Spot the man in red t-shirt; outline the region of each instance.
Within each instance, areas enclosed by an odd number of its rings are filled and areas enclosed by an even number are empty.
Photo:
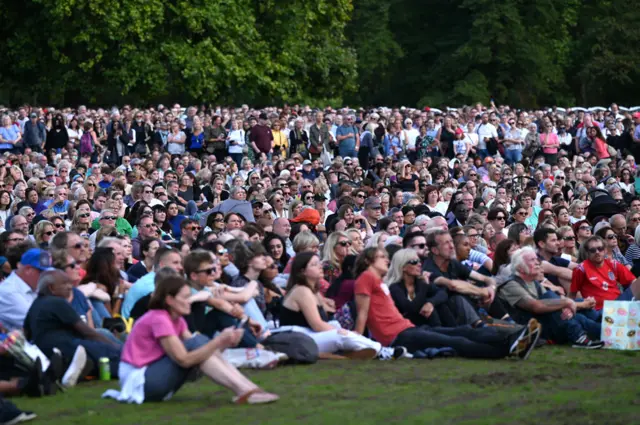
[[[261,113],[259,117],[259,123],[251,128],[249,136],[251,146],[254,151],[257,159],[261,155],[259,154],[264,153],[268,155],[273,152],[272,146],[273,138],[273,134],[267,123],[268,116],[264,113]]]
[[[596,300],[595,309],[601,310],[605,300],[632,300],[631,285],[640,286],[640,281],[623,265],[617,261],[604,258],[604,240],[598,236],[592,236],[584,242],[583,246],[588,258],[573,270],[570,292],[569,296],[574,299],[579,291],[583,298],[592,297]],[[628,288],[622,295],[618,284]]]
[[[534,346],[540,331],[540,325],[533,319],[527,327],[515,326],[512,333],[500,332],[494,327],[473,328],[469,325],[452,328],[430,328],[426,326],[416,327],[400,314],[391,297],[387,285],[383,283],[382,278],[388,271],[389,261],[385,251],[374,248],[368,248],[361,255],[356,264],[356,275],[359,276],[355,283],[355,293],[357,312],[355,332],[362,334],[367,327],[374,339],[386,346],[404,346],[411,354],[421,351],[430,351],[430,356],[451,355],[452,351],[463,357],[478,358],[501,358],[511,355],[517,355],[523,359],[527,358]]]

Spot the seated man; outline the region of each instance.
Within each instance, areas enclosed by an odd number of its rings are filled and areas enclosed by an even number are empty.
[[[599,339],[601,328],[600,323],[592,320],[581,314],[577,314],[577,305],[572,299],[559,296],[552,291],[545,289],[537,282],[543,278],[541,263],[534,249],[527,247],[518,250],[512,256],[513,275],[499,288],[499,297],[511,306],[510,314],[519,323],[525,323],[533,317],[542,324],[542,336],[547,339],[551,339],[559,343],[570,342],[574,348],[585,348],[589,349],[602,348],[603,344]]]
[[[123,318],[128,319],[133,308],[140,299],[152,293],[155,288],[155,271],[165,267],[172,268],[182,275],[183,271],[182,257],[178,251],[169,247],[163,247],[158,250],[154,259],[154,271],[148,273],[135,282],[131,287],[125,296],[121,309],[121,314]]]
[[[110,360],[111,373],[113,377],[118,377],[118,366],[120,358],[120,348],[104,336],[87,325],[74,310],[67,301],[72,291],[73,286],[65,273],[54,269],[43,272],[38,282],[38,296],[31,306],[25,320],[25,337],[37,345],[45,355],[51,356],[55,348],[59,349],[64,358],[74,358],[73,363],[85,364],[89,357],[93,364],[88,363],[87,368],[77,368],[77,374],[63,377],[63,385],[73,386],[84,370],[88,373],[97,375],[97,367],[100,358],[105,357]],[[77,351],[80,346],[85,349]]]
[[[596,302],[595,309],[601,310],[605,300],[613,300],[630,301],[634,296],[633,290],[636,297],[640,295],[640,278],[636,278],[625,266],[615,260],[605,259],[604,240],[598,236],[592,236],[582,243],[580,256],[587,259],[574,268],[569,296],[574,299],[579,291],[583,297],[594,297]],[[622,294],[619,288],[618,284],[627,288]]]
[[[256,285],[252,285],[253,290],[243,289],[241,293],[227,292],[224,286],[216,284],[215,280],[221,275],[221,268],[218,262],[211,253],[203,250],[197,250],[190,253],[185,259],[184,269],[192,292],[192,311],[188,320],[189,327],[201,332],[211,338],[216,332],[221,331],[228,327],[235,327],[242,320],[248,318],[240,304],[229,300],[234,300],[246,302],[253,299],[253,295],[258,293]],[[262,327],[257,323],[249,319],[246,323],[246,330],[240,342],[240,347],[254,347],[258,344],[254,333],[258,335]]]
[[[572,270],[578,265],[560,256],[561,252],[557,233],[554,229],[546,228],[539,228],[534,233],[534,240],[545,278],[551,283],[560,289],[561,286],[564,295],[568,292],[572,275]],[[558,288],[549,288],[555,290]]]
[[[461,264],[456,258],[456,249],[449,231],[438,229],[429,231],[427,238],[427,243],[430,253],[423,265],[423,270],[430,273],[429,279],[431,283],[446,287],[450,294],[464,295],[474,307],[486,307],[491,316],[500,319],[508,319],[508,315],[504,308],[495,299],[496,282],[493,278],[485,276]],[[474,323],[480,319],[476,311],[469,312],[465,310],[466,319],[464,323]],[[482,287],[468,281],[474,280],[487,286]],[[463,233],[461,237],[466,237]]]

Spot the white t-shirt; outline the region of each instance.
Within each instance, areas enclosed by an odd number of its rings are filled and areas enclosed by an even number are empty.
[[[487,138],[498,138],[497,129],[493,125],[489,123],[485,124],[481,123],[476,128],[476,132],[479,138],[478,145],[478,149],[487,149],[486,143],[484,139]]]
[[[419,131],[414,128],[410,128],[412,129],[405,130],[407,137],[407,148],[411,149],[415,149],[415,145],[416,139],[419,135]]]

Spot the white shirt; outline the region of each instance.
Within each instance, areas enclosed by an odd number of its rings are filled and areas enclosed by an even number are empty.
[[[233,141],[237,143],[233,145],[229,143],[228,148],[228,153],[243,153],[243,148],[245,144],[245,134],[244,130],[241,129],[237,130],[232,130],[229,134],[229,142]]]
[[[9,331],[23,328],[25,318],[33,302],[37,297],[37,293],[13,271],[4,281],[0,283],[0,323],[4,325]]]
[[[407,135],[407,147],[413,149],[415,148],[415,145],[416,139],[419,135],[419,131],[417,129],[411,128],[412,129],[405,130]]]
[[[476,129],[476,134],[477,132],[479,138],[478,147],[480,149],[486,149],[486,145],[485,138],[498,138],[497,129],[490,123],[485,124],[480,123]]]

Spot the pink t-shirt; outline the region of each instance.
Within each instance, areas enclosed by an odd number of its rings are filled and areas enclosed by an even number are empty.
[[[182,333],[188,329],[185,319],[181,316],[178,320],[174,321],[166,310],[150,310],[136,321],[131,332],[124,345],[121,356],[121,360],[138,368],[146,366],[162,358],[166,354],[160,343],[160,338],[174,335],[179,337]]]

